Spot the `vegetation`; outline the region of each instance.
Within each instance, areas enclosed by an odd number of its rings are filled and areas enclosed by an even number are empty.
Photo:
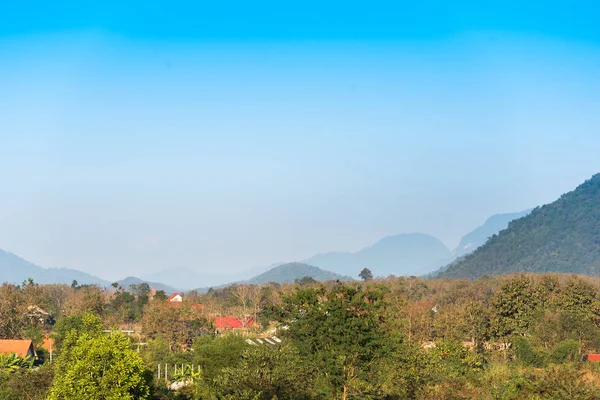
[[[150,397],[151,380],[139,355],[131,349],[131,343],[125,336],[119,333],[106,335],[102,331],[102,322],[100,318],[92,314],[85,314],[83,318],[83,324],[80,330],[72,329],[67,335],[62,345],[62,353],[55,364],[55,376],[48,399],[50,400],[89,399],[146,399]]]
[[[365,268],[359,273],[359,277],[364,281],[367,281],[373,279],[373,275],[370,269],[366,268]]]
[[[600,276],[600,206],[600,174],[596,174],[589,180],[551,204],[536,208],[528,215],[509,223],[508,228],[491,237],[488,242],[471,254],[454,263],[439,273],[439,277],[466,278],[474,278],[487,275],[524,271],[529,272],[561,272],[585,274],[593,276]]]
[[[587,353],[600,352],[600,279],[558,274],[532,275],[520,274],[465,280],[405,278],[369,279],[362,282],[319,282],[304,277],[294,284],[234,285],[205,294],[187,293],[182,303],[170,303],[163,298],[152,297],[145,286],[101,290],[93,286],[39,285],[29,281],[20,286],[1,285],[0,318],[4,338],[54,337],[55,347],[54,362],[35,366],[10,354],[0,359],[0,399],[246,399],[523,399],[594,399],[600,397],[600,364],[585,361]],[[214,329],[217,314],[255,321],[235,330]],[[27,317],[30,302],[52,311],[43,320]],[[275,335],[279,340],[259,343],[255,338]]]

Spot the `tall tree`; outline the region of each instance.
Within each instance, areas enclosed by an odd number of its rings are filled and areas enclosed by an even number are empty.
[[[282,322],[288,325],[287,335],[293,340],[302,354],[308,355],[322,373],[328,383],[334,397],[345,400],[351,396],[360,396],[364,387],[368,385],[368,374],[373,362],[384,353],[387,331],[381,327],[384,321],[385,304],[382,291],[375,289],[364,289],[360,286],[352,286],[337,282],[329,291],[325,287],[302,289],[284,299]]]
[[[363,281],[367,281],[373,279],[373,275],[370,269],[367,268],[363,268],[359,274],[359,276]]]
[[[116,333],[108,335],[102,333],[101,319],[93,314],[87,314],[83,317],[84,333],[79,334],[76,330],[69,333],[64,341],[62,351],[56,362],[56,376],[49,396],[49,400],[94,399],[148,399],[150,395],[150,378],[139,355],[131,349],[129,339],[120,333]]]

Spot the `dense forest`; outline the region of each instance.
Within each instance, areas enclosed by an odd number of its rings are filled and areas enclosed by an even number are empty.
[[[363,282],[330,281],[323,284],[306,277],[293,284],[234,285],[205,294],[187,293],[181,302],[169,302],[164,292],[152,292],[146,284],[134,285],[127,290],[116,284],[109,291],[86,285],[39,285],[31,280],[17,286],[9,284],[0,285],[0,336],[4,339],[31,339],[38,350],[39,359],[32,363],[4,354],[0,360],[0,399],[268,399],[595,399],[600,397],[600,363],[586,362],[586,354],[600,352],[600,279],[560,274],[521,274],[487,277],[474,280],[403,278],[372,279],[367,270],[362,273]],[[224,316],[244,323],[234,330],[218,324]],[[54,339],[53,361],[41,344],[50,337]],[[33,306],[47,313],[39,316],[31,312]]]
[[[535,272],[569,272],[596,276],[600,276],[600,191],[600,174],[596,174],[573,191],[565,194],[555,202],[536,208],[528,215],[509,223],[508,228],[493,236],[482,246],[474,252],[457,261],[438,274],[438,276],[458,278],[473,278],[491,274],[499,274],[522,271]]]

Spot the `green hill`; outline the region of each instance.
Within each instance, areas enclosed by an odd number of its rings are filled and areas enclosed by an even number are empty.
[[[562,272],[586,274],[596,276],[600,275],[600,174],[596,174],[573,191],[565,194],[558,200],[550,204],[535,208],[529,215],[511,222],[506,229],[493,236],[482,246],[474,252],[459,260],[438,273],[438,277],[467,278],[474,278],[479,276],[522,271],[535,272]]]
[[[255,277],[243,283],[254,284],[261,284],[269,282],[274,282],[281,283],[288,282],[293,283],[296,279],[300,279],[304,277],[309,276],[318,281],[336,280],[347,281],[352,279],[352,278],[321,269],[313,266],[301,263],[294,262],[278,266]]]

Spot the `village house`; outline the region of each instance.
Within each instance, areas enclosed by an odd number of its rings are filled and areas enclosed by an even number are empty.
[[[0,354],[8,355],[13,353],[23,358],[36,358],[37,354],[31,340],[0,340]]]
[[[173,303],[177,302],[181,303],[183,300],[183,298],[181,294],[177,293],[174,293],[168,297],[166,301],[169,302]]]

